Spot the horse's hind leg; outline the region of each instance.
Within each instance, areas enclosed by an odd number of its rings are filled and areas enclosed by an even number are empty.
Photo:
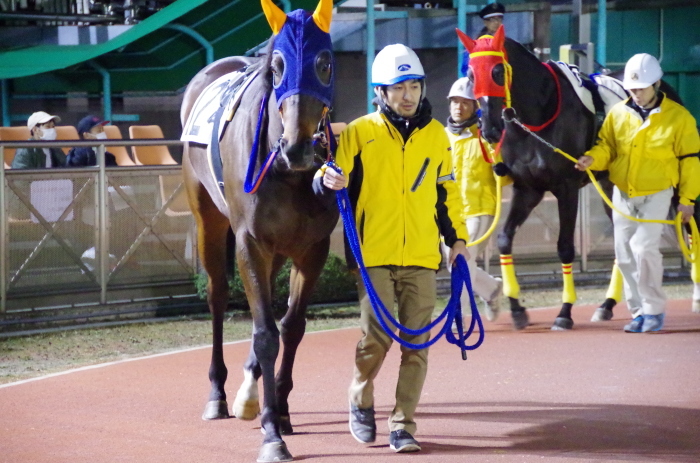
[[[613,309],[622,298],[623,278],[616,261],[615,262],[612,269],[611,278],[604,302],[595,311],[591,319],[592,322],[607,321],[613,319]],[[607,176],[598,180],[604,192],[608,198],[612,198],[613,189],[613,185]],[[608,205],[603,201],[604,211],[612,222],[612,211]]]
[[[575,288],[572,270],[575,253],[574,236],[578,210],[578,187],[572,182],[565,182],[562,187],[553,192],[557,199],[559,216],[559,235],[557,245],[557,250],[562,266],[563,287],[562,298],[562,308],[553,325],[551,330],[567,330],[573,328],[574,323],[571,314],[571,309],[577,298]]]
[[[503,293],[509,298],[513,325],[516,330],[521,330],[528,326],[529,320],[526,309],[519,304],[519,289],[512,260],[512,244],[516,231],[525,221],[531,212],[543,198],[544,191],[539,191],[514,185],[511,207],[505,224],[502,231],[498,237],[498,245],[501,256],[501,269],[503,280]]]
[[[288,398],[293,386],[292,372],[297,349],[305,333],[306,322],[305,313],[316,282],[323,268],[328,254],[330,239],[325,239],[312,247],[301,259],[295,260],[290,277],[290,288],[289,307],[280,324],[282,342],[284,347],[282,360],[276,377],[277,395],[280,412],[280,422],[282,435],[293,433],[289,411]]]
[[[254,345],[251,342],[251,348],[247,359],[243,367],[244,379],[236,395],[232,408],[234,416],[243,420],[252,420],[256,418],[260,412],[258,385],[258,381],[262,373],[259,363],[255,355]],[[277,274],[286,260],[285,256],[276,255],[273,261],[271,275],[271,288]]]
[[[230,225],[226,217],[219,212],[202,186],[188,174],[188,169],[184,169],[188,195],[197,225],[198,239],[198,248],[201,261],[208,275],[207,294],[208,305],[212,318],[212,354],[209,372],[209,377],[211,384],[210,394],[202,418],[206,420],[225,418],[229,417],[224,386],[227,376],[227,370],[223,358],[223,320],[228,301],[228,284],[226,276],[226,253],[222,251],[227,243],[227,236]]]

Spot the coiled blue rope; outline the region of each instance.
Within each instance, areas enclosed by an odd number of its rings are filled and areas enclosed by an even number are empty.
[[[484,340],[484,333],[483,324],[475,302],[468,266],[463,256],[457,256],[456,265],[451,274],[451,296],[443,312],[433,321],[424,327],[417,330],[411,329],[399,323],[382,303],[373,286],[363,261],[352,209],[347,190],[344,188],[336,192],[337,201],[350,247],[358,265],[362,279],[376,317],[382,327],[389,336],[403,346],[412,349],[422,349],[430,346],[436,342],[444,335],[447,341],[458,346],[462,352],[462,358],[466,360],[466,351],[478,348]],[[388,324],[387,320],[402,332],[414,336],[423,335],[444,320],[444,324],[436,336],[423,343],[412,343],[400,338]],[[462,319],[462,312],[460,298],[464,284],[469,294],[472,315],[469,329],[464,334]],[[479,338],[475,344],[467,346],[466,341],[472,334],[477,323],[479,327]],[[457,336],[450,330],[453,322],[457,324]],[[328,167],[340,172],[339,168],[329,161]]]

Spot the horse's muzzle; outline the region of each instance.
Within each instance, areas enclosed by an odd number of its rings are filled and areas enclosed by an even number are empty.
[[[291,144],[283,138],[280,142],[280,154],[286,163],[288,168],[295,171],[308,170],[313,167],[314,157],[314,150],[312,140],[309,139]]]

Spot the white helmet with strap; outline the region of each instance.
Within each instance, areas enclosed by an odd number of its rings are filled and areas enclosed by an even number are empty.
[[[470,79],[466,77],[462,77],[453,83],[451,88],[447,97],[448,99],[454,97],[460,97],[472,100],[476,100],[473,89],[473,83]]]
[[[641,89],[650,87],[663,77],[663,72],[657,59],[652,55],[644,53],[640,53],[635,55],[629,59],[625,67],[623,85],[626,90]]]
[[[425,74],[422,64],[414,51],[410,48],[402,44],[393,44],[385,47],[377,54],[373,62],[372,69],[372,85],[376,87],[392,85],[410,79],[425,79]]]

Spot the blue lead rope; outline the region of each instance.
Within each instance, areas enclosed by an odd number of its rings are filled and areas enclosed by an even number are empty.
[[[475,302],[468,266],[463,256],[457,256],[456,265],[451,274],[451,296],[443,312],[433,321],[421,329],[415,330],[404,326],[397,321],[382,303],[372,284],[363,261],[358,237],[347,189],[343,188],[337,192],[337,201],[350,247],[358,265],[360,273],[376,317],[387,334],[393,339],[403,346],[412,349],[422,349],[430,346],[436,342],[445,334],[447,341],[460,347],[463,360],[467,358],[466,351],[478,348],[484,340],[484,333],[483,324]],[[436,336],[423,343],[417,344],[401,339],[388,324],[387,320],[402,332],[414,336],[425,334],[439,323],[444,320],[446,321]],[[460,300],[462,289],[465,284],[469,293],[472,314],[470,326],[465,335],[463,331],[462,312]],[[466,344],[466,340],[472,334],[477,323],[479,327],[479,338],[476,343],[470,346]],[[450,330],[453,322],[457,324],[457,336]],[[334,164],[328,162],[328,167],[338,170]]]

